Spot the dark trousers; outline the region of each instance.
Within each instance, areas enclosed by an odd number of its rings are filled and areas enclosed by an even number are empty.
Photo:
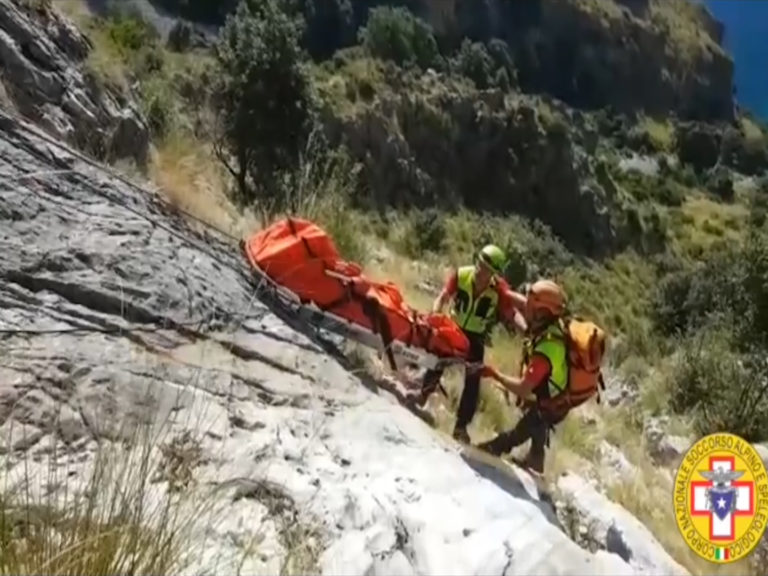
[[[470,423],[476,411],[480,387],[481,373],[478,371],[471,374],[465,373],[464,385],[458,409],[457,418],[455,426],[457,429],[464,428]],[[467,361],[472,364],[484,361],[485,337],[474,333],[464,332],[469,341],[470,347]],[[424,377],[422,388],[422,396],[425,401],[437,388],[443,373],[443,369],[427,370]]]
[[[513,429],[500,434],[490,441],[479,445],[478,447],[498,457],[531,439],[531,443],[527,459],[535,470],[542,472],[545,458],[545,449],[549,444],[549,431],[565,417],[544,416],[537,407],[531,407]]]

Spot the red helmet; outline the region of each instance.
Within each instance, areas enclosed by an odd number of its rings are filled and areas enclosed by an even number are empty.
[[[528,287],[526,308],[529,313],[534,313],[540,311],[545,311],[554,316],[559,317],[565,312],[566,302],[566,296],[561,287],[551,280],[539,280]]]

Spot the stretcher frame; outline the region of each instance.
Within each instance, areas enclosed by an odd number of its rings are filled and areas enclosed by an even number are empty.
[[[466,359],[459,357],[440,357],[421,348],[413,346],[394,338],[386,345],[383,336],[357,323],[320,308],[313,300],[303,301],[292,291],[280,285],[271,278],[260,267],[251,264],[252,275],[257,282],[257,289],[260,299],[279,308],[293,318],[320,331],[330,332],[348,340],[354,341],[366,347],[376,350],[382,358],[389,356],[391,365],[393,358],[395,365],[392,370],[399,371],[401,366],[414,365],[428,369],[442,369],[456,365],[467,365]],[[326,269],[325,274],[343,280],[352,280],[352,278]]]

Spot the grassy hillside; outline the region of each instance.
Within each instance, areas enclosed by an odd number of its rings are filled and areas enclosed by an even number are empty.
[[[513,80],[526,92],[546,91],[574,106],[594,109],[609,105],[624,111],[636,110],[663,113],[673,109],[683,117],[725,119],[732,117],[731,93],[732,63],[721,47],[721,30],[708,13],[687,0],[617,0],[533,0],[524,3],[499,0],[438,0],[292,0],[291,5],[306,23],[302,38],[309,55],[316,61],[328,59],[338,50],[357,44],[362,30],[367,24],[371,9],[381,7],[405,7],[430,25],[441,53],[428,63],[438,71],[450,65],[445,56],[459,48],[464,40],[483,43],[501,42],[516,68]],[[220,25],[237,3],[233,0],[213,3],[203,0],[155,0],[158,5],[198,21]]]
[[[488,14],[503,15],[501,4],[490,0],[475,10],[456,2],[413,2],[414,13],[389,12],[389,35],[362,34],[366,11],[340,12],[345,2],[329,3],[331,12],[308,22],[302,37],[307,52],[301,64],[310,81],[317,126],[333,155],[305,147],[294,211],[326,226],[347,258],[362,262],[374,277],[396,281],[411,305],[427,310],[450,266],[463,265],[484,242],[494,241],[513,256],[507,279],[515,284],[546,275],[564,284],[573,309],[602,323],[611,334],[610,382],[635,392],[638,400],[615,406],[584,407],[557,430],[547,464],[551,477],[568,468],[602,475],[596,454],[603,440],[618,446],[641,474],[635,481],[619,480],[610,487],[613,497],[649,526],[671,554],[697,574],[714,572],[681,542],[669,505],[670,476],[650,462],[642,430],[650,417],[667,416],[671,433],[697,435],[724,429],[756,441],[768,440],[768,401],[754,383],[763,381],[768,292],[768,232],[765,226],[768,189],[765,127],[745,116],[730,121],[722,101],[722,85],[731,93],[727,58],[718,44],[718,26],[688,2],[530,2],[513,18],[489,19]],[[238,206],[232,199],[233,181],[214,154],[212,87],[219,73],[213,53],[203,49],[170,50],[147,23],[129,14],[94,19],[78,2],[63,3],[95,42],[91,65],[104,81],[136,93],[152,126],[155,152],[148,177],[176,204],[200,218],[239,236],[257,227],[260,205]],[[492,385],[483,383],[479,413],[469,432],[479,442],[516,421],[520,414]],[[499,328],[489,353],[491,362],[508,373],[518,369],[520,339]],[[448,373],[448,399],[433,399],[440,426],[450,430],[461,387],[461,374]],[[646,87],[647,99],[636,100],[637,86],[612,79],[624,88],[605,93],[603,81],[620,68]],[[553,50],[561,54],[582,39],[584,44],[569,62],[559,62]],[[346,24],[318,37],[318,22],[337,22],[344,15]],[[384,370],[367,356],[366,370]],[[196,16],[216,20],[222,16],[206,12]],[[680,104],[697,101],[697,110]],[[717,574],[736,573],[725,566]]]

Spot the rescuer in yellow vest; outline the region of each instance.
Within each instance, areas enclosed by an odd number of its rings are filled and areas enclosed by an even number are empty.
[[[485,344],[490,331],[499,320],[515,323],[515,308],[522,308],[525,298],[513,291],[501,276],[506,266],[506,257],[501,249],[493,245],[487,245],[477,255],[475,265],[461,267],[451,273],[443,289],[433,304],[433,313],[441,312],[446,303],[452,299],[451,316],[468,338],[470,346],[467,362],[471,364],[482,363],[484,359]],[[458,440],[469,443],[469,437],[466,430],[476,411],[481,373],[476,371],[465,371],[464,385],[458,409],[453,435]],[[429,397],[438,387],[443,369],[427,370],[424,377],[421,393],[417,402],[423,406]]]
[[[477,447],[498,456],[531,439],[531,445],[527,456],[521,464],[538,473],[544,473],[545,448],[549,440],[549,431],[565,417],[566,413],[552,411],[547,408],[567,388],[569,368],[564,335],[558,321],[565,312],[566,296],[561,287],[549,280],[538,280],[527,289],[524,317],[528,327],[528,337],[524,349],[521,376],[516,377],[500,374],[491,367],[485,367],[479,371],[481,376],[493,378],[520,398],[524,407],[524,415],[513,429],[502,433],[492,440]]]

